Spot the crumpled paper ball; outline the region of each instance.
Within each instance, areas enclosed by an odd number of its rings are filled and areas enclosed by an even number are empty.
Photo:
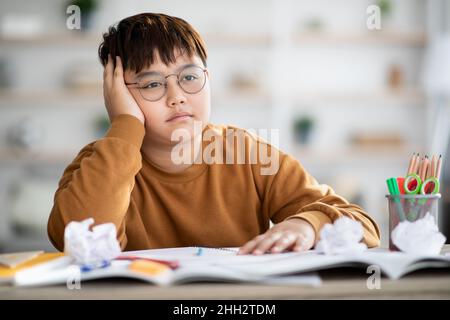
[[[443,234],[439,232],[438,227],[433,216],[428,213],[423,218],[413,222],[407,221],[400,222],[394,229],[391,234],[393,244],[400,250],[407,253],[418,254],[427,254],[434,255],[439,254],[447,238]]]
[[[326,224],[322,229],[320,233],[320,239],[316,246],[316,250],[321,253],[334,255],[339,254],[356,254],[365,251],[367,247],[364,243],[360,243],[363,237],[363,228],[361,223],[345,216],[338,219],[332,224]]]
[[[80,222],[71,222],[66,226],[64,234],[64,252],[73,259],[76,264],[88,266],[99,266],[107,262],[109,262],[120,254],[121,250],[119,243],[116,236],[116,226],[112,223],[107,223],[96,226],[89,230],[91,225],[95,223],[93,217]]]

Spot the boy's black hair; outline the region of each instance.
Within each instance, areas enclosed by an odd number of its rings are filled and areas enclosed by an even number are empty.
[[[98,52],[101,63],[105,66],[108,60],[108,53],[115,61],[115,56],[120,56],[122,61],[124,70],[128,69],[137,73],[144,69],[149,67],[155,60],[155,52],[159,53],[160,58],[164,64],[175,63],[176,58],[174,54],[175,48],[191,57],[195,54],[199,56],[206,67],[207,53],[205,44],[199,33],[188,23],[185,20],[163,14],[147,13],[143,13],[128,17],[122,20],[116,25],[111,26],[107,33],[103,33],[103,41],[99,47]]]

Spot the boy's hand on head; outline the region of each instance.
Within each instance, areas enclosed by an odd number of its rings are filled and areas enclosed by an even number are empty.
[[[305,220],[299,218],[295,218],[278,223],[265,233],[256,237],[240,248],[238,254],[252,254],[259,255],[267,252],[272,253],[278,253],[286,250],[289,251],[305,251],[310,249],[314,246],[315,238],[315,231],[311,224]]]
[[[120,57],[116,56],[116,63],[115,67],[112,59],[110,55],[108,55],[108,61],[104,71],[104,75],[103,88],[105,104],[111,123],[115,117],[121,114],[128,114],[136,117],[145,125],[145,117],[139,106],[127,87],[125,83],[122,64]]]

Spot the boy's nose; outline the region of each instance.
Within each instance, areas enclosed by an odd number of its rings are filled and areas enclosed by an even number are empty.
[[[180,104],[182,104],[186,103],[186,98],[184,92],[180,87],[177,82],[177,80],[175,77],[171,80],[167,79],[167,103],[168,107],[174,107]]]

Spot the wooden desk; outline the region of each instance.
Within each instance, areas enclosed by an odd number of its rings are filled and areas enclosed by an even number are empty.
[[[297,285],[278,285],[274,286],[249,284],[223,284],[211,283],[191,284],[168,287],[157,287],[145,283],[126,280],[106,280],[82,283],[80,290],[68,290],[65,285],[35,288],[17,288],[0,286],[0,299],[137,299],[337,299],[450,299],[450,270],[420,271],[395,281],[381,278],[381,289],[368,289],[366,284],[367,276],[363,270],[350,270],[344,269],[331,271],[321,272],[323,284],[319,287],[309,287]]]
[[[327,299],[450,299],[450,269],[423,270],[414,272],[398,280],[390,280],[385,277],[381,278],[381,289],[367,289],[366,281],[370,275],[365,273],[365,269],[338,269],[319,272],[323,283],[318,287],[311,287],[300,285],[274,285],[203,283],[180,285],[169,287],[158,287],[141,282],[124,279],[104,280],[82,283],[80,290],[68,290],[65,285],[31,288],[17,288],[9,286],[0,286],[0,300],[13,299],[188,299]],[[450,252],[450,245],[445,245],[442,252]]]

